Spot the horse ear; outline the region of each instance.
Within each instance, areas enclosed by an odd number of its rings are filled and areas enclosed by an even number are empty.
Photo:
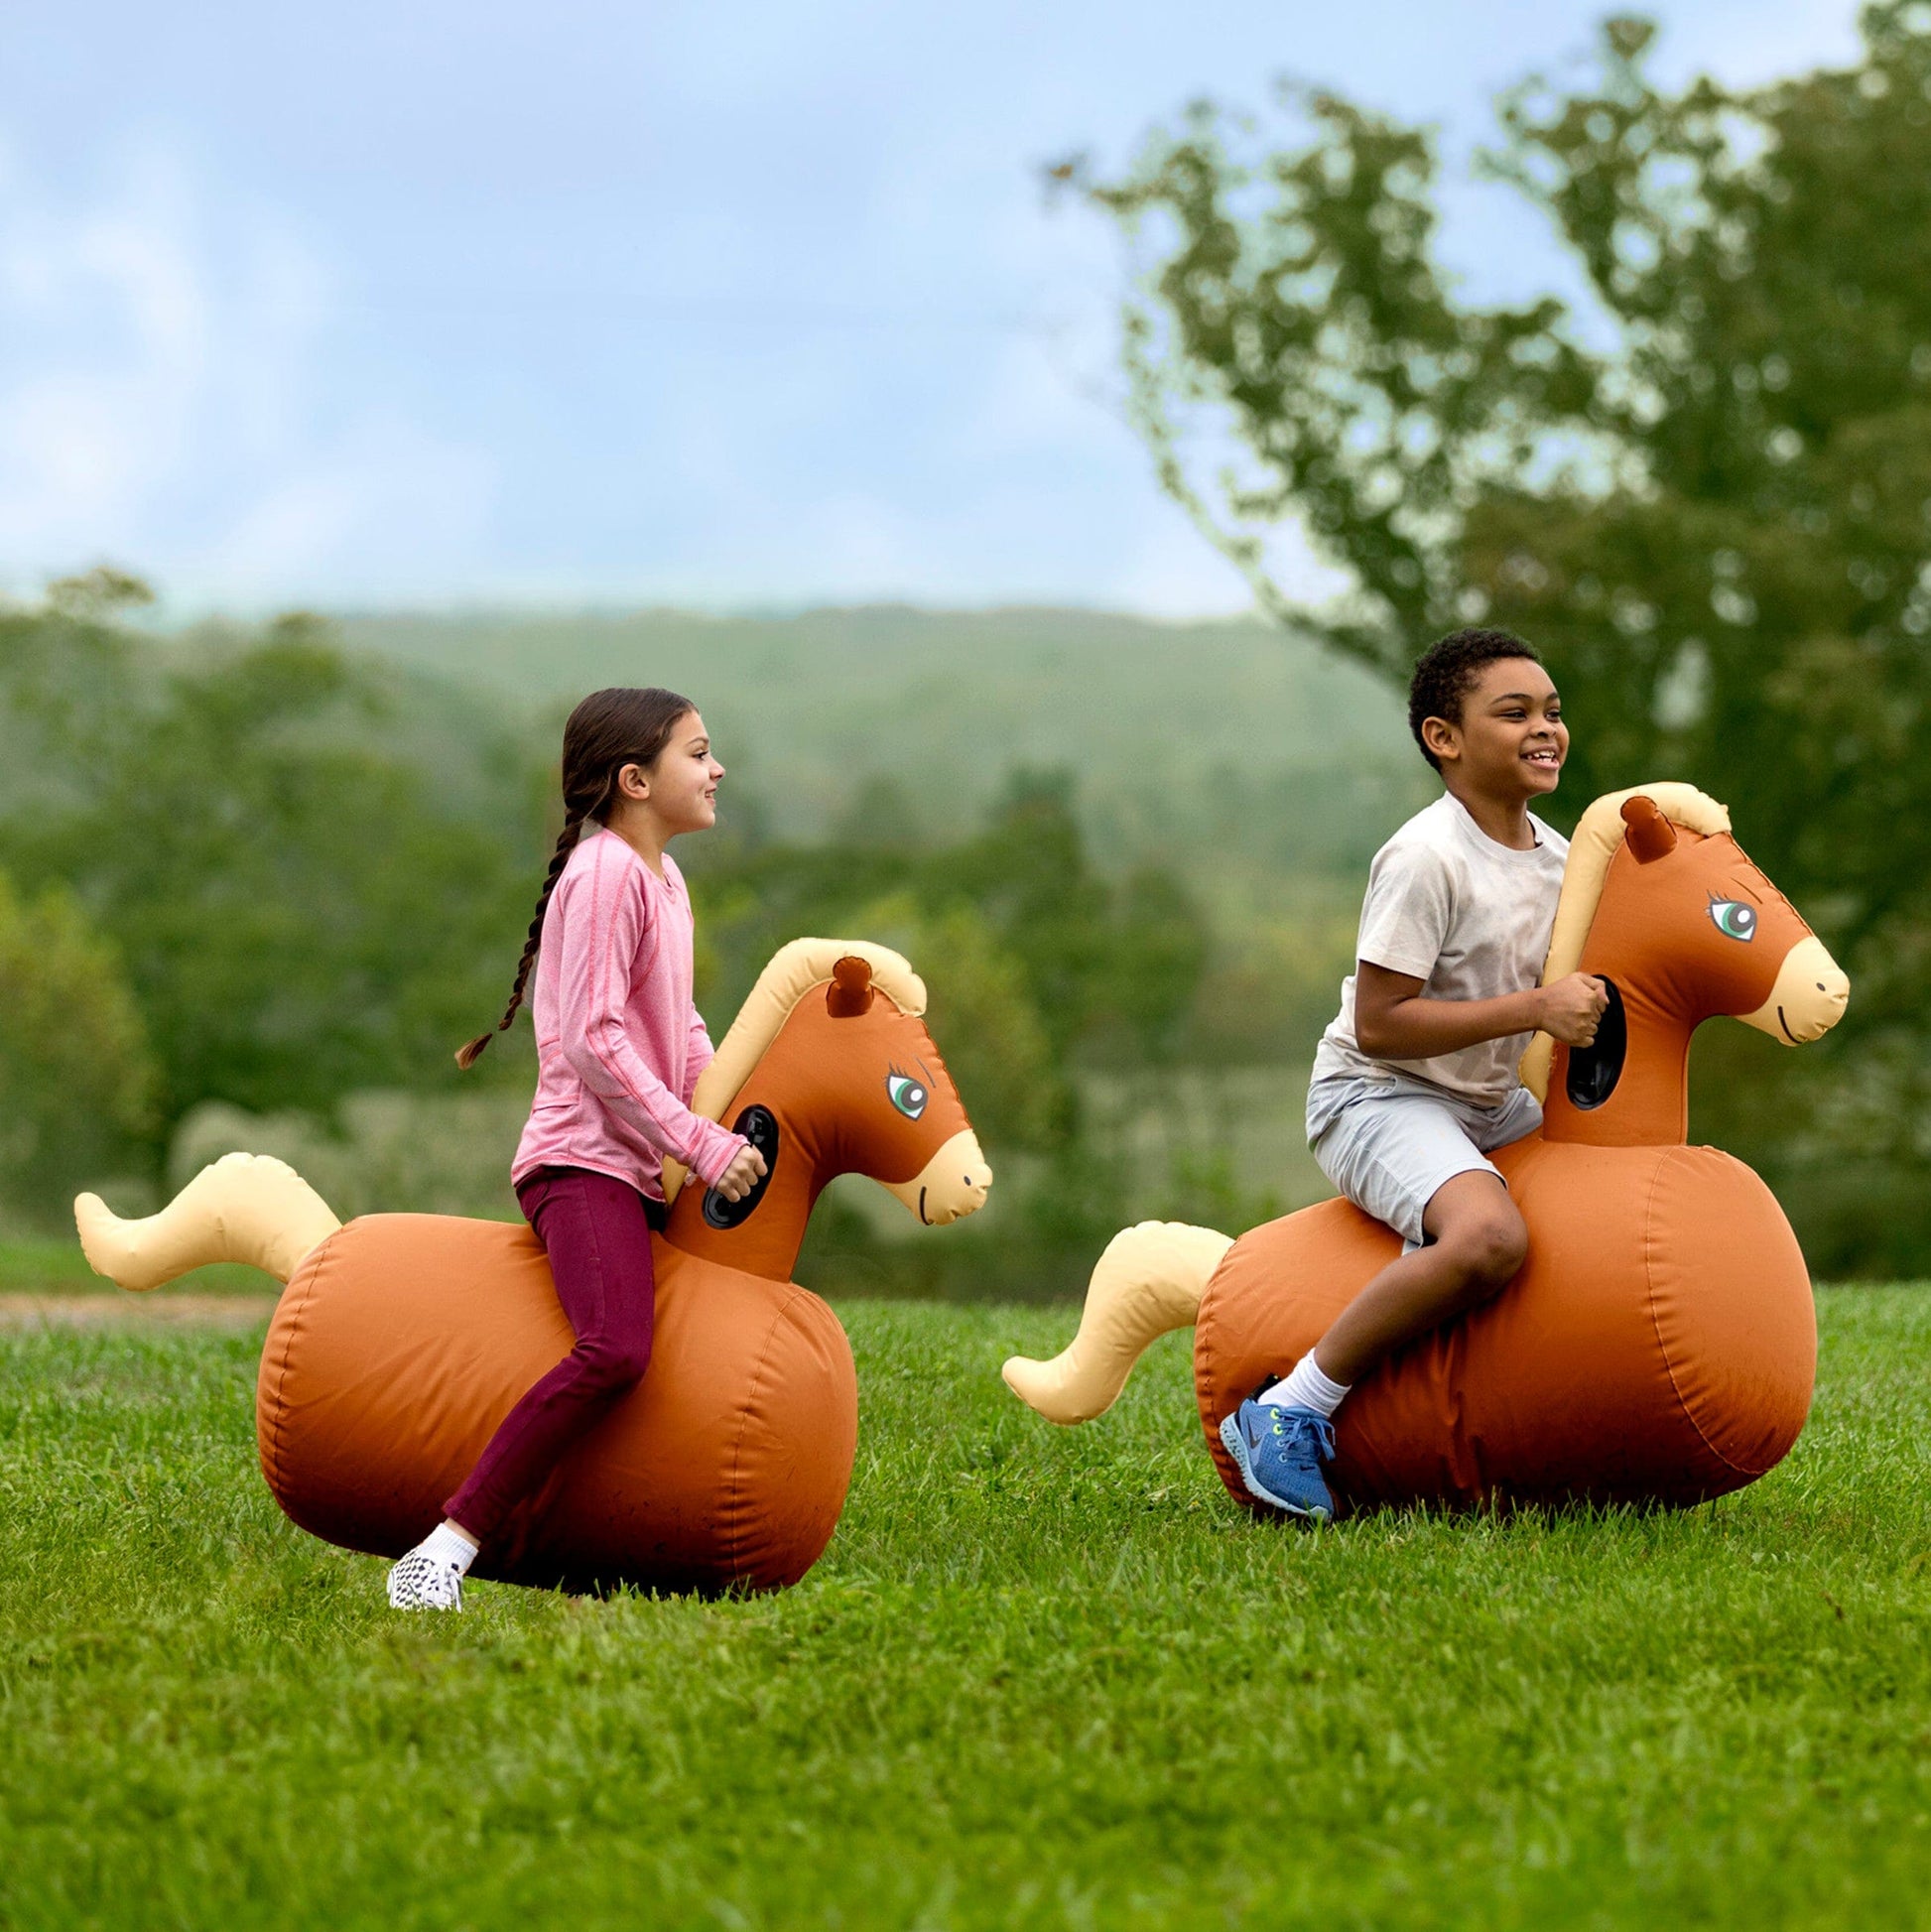
[[[1676,829],[1651,799],[1642,794],[1626,799],[1621,808],[1620,815],[1625,825],[1627,842],[1639,863],[1646,864],[1663,857],[1675,849],[1678,839]]]
[[[832,981],[827,991],[827,1005],[830,1015],[835,1018],[858,1017],[867,1012],[872,1002],[871,967],[867,962],[855,956],[843,956],[835,963]]]

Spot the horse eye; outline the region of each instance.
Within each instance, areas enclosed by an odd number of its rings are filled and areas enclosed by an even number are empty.
[[[888,1075],[886,1082],[888,1096],[895,1107],[910,1119],[918,1120],[927,1106],[928,1095],[925,1087],[910,1077],[900,1074]]]
[[[1753,938],[1756,927],[1756,913],[1752,907],[1738,901],[1713,900],[1709,908],[1710,914],[1719,931],[1732,939],[1747,943]]]

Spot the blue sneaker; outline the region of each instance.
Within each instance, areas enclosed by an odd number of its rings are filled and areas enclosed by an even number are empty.
[[[1333,1461],[1335,1448],[1332,1422],[1308,1407],[1268,1406],[1247,1399],[1220,1425],[1222,1440],[1239,1468],[1247,1490],[1259,1499],[1291,1515],[1321,1524],[1333,1520],[1336,1505],[1322,1474],[1322,1464]]]

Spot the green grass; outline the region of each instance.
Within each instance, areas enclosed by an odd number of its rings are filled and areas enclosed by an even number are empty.
[[[0,1294],[67,1295],[93,1293],[111,1296],[117,1292],[112,1283],[94,1274],[75,1239],[21,1237],[0,1240]],[[276,1291],[275,1279],[257,1269],[240,1264],[216,1263],[183,1274],[177,1285],[183,1293],[259,1293]]]
[[[109,1289],[112,1285],[93,1275],[76,1240],[24,1237],[0,1240],[0,1292],[70,1293]]]
[[[280,1518],[253,1465],[251,1341],[176,1330],[0,1335],[0,1924],[11,1926],[1434,1926],[1923,1924],[1931,1891],[1931,1290],[1895,1288],[1825,1293],[1820,1390],[1811,1428],[1780,1471],[1723,1505],[1678,1515],[1370,1519],[1313,1538],[1250,1522],[1224,1499],[1199,1442],[1182,1338],[1163,1343],[1116,1412],[1087,1430],[1055,1431],[1011,1402],[995,1377],[1003,1353],[1062,1340],[1070,1312],[850,1304],[864,1429],[849,1508],[828,1557],[800,1589],[768,1600],[581,1602],[480,1585],[461,1618],[400,1620],[381,1607],[382,1566],[307,1539]]]

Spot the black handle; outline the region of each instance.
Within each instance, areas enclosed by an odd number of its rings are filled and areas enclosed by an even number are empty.
[[[759,1206],[775,1174],[780,1152],[780,1129],[776,1117],[767,1108],[755,1104],[742,1109],[731,1130],[743,1136],[764,1159],[767,1169],[743,1198],[730,1202],[714,1188],[708,1189],[703,1202],[703,1219],[708,1226],[722,1230],[740,1226]]]

